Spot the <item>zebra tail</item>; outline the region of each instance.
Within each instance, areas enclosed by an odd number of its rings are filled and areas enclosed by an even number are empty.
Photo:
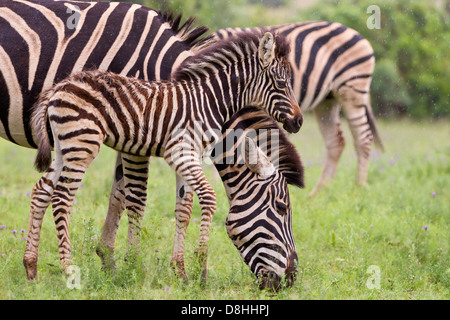
[[[51,152],[51,145],[49,135],[47,129],[47,120],[48,100],[45,93],[43,99],[38,100],[37,104],[35,105],[32,117],[32,124],[37,133],[39,141],[38,152],[35,160],[34,165],[37,171],[42,172],[46,171],[50,167],[52,159]]]
[[[384,147],[377,129],[376,124],[375,117],[371,108],[370,105],[366,105],[366,114],[368,121],[369,126],[372,133],[375,145],[381,152],[384,152]]]

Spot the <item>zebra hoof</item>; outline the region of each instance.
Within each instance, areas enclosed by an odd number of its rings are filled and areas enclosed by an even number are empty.
[[[27,278],[30,281],[37,279],[37,258],[34,258],[30,259],[24,258],[23,261],[24,266],[26,270]]]
[[[99,258],[100,258],[102,265],[102,271],[110,271],[115,270],[115,262],[114,255],[113,251],[109,249],[102,246],[98,245],[96,249],[96,253]]]
[[[184,265],[184,261],[176,261],[172,260],[170,263],[170,265],[173,271],[178,279],[182,279],[186,285],[189,283],[189,280],[186,273]]]

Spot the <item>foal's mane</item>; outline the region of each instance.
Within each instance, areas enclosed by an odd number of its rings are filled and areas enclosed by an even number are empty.
[[[186,59],[173,74],[173,79],[177,81],[188,80],[193,73],[203,74],[207,63],[214,63],[220,53],[229,57],[229,53],[234,53],[245,58],[250,55],[254,55],[258,53],[259,40],[263,37],[265,30],[260,31],[256,30],[240,32],[224,40],[218,41],[208,47],[197,54]],[[282,36],[278,34],[274,34],[275,48],[275,55],[277,59],[287,59],[290,49],[288,41]]]

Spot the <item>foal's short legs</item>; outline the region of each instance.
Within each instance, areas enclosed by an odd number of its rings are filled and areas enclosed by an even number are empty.
[[[39,236],[43,215],[50,202],[52,203],[53,215],[57,232],[60,260],[64,270],[72,264],[71,247],[69,233],[69,217],[75,194],[80,185],[85,172],[98,153],[103,140],[102,135],[89,135],[89,142],[83,142],[83,140],[78,140],[79,137],[59,140],[55,139],[55,159],[52,165],[34,187],[31,203],[30,216],[29,238],[24,256],[24,265],[29,279],[35,278],[37,273],[36,269],[37,263]],[[97,141],[96,145],[93,141]]]
[[[51,201],[51,198],[60,173],[57,168],[54,161],[51,166],[34,187],[32,191],[30,215],[28,231],[26,242],[26,246],[23,261],[27,274],[27,278],[30,280],[37,277],[37,271],[38,251],[41,228],[45,212]]]
[[[201,217],[200,232],[197,247],[195,253],[203,270],[202,279],[206,281],[207,273],[207,260],[209,235],[212,219],[216,210],[216,194],[204,175],[200,161],[200,157],[194,153],[186,155],[177,156],[177,153],[168,151],[164,156],[164,157],[167,162],[186,183],[194,190],[198,197],[201,210]]]
[[[183,179],[178,175],[176,175],[176,204],[175,211],[176,227],[171,261],[171,265],[176,275],[180,278],[183,278],[187,283],[188,279],[186,274],[184,260],[184,252],[186,232],[190,222],[193,205],[193,197],[194,193],[191,187],[185,183]]]

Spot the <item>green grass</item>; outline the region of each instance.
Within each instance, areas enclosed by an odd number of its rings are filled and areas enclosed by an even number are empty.
[[[40,245],[38,270],[39,282],[28,283],[22,263],[25,242],[20,229],[28,229],[30,191],[40,176],[31,166],[36,152],[0,140],[0,225],[7,226],[0,230],[0,299],[276,299],[450,299],[450,240],[450,147],[449,122],[379,121],[379,129],[386,148],[386,153],[372,152],[369,173],[369,188],[361,189],[354,186],[356,160],[349,133],[344,122],[347,146],[342,158],[334,182],[315,198],[309,199],[308,194],[320,174],[324,146],[313,118],[308,114],[300,134],[289,136],[298,148],[304,162],[307,186],[305,190],[290,188],[294,213],[293,226],[300,261],[298,279],[293,287],[276,293],[258,290],[253,276],[228,238],[224,226],[228,205],[221,182],[214,177],[209,168],[205,169],[218,195],[218,209],[212,225],[209,259],[209,277],[206,285],[200,283],[193,256],[200,219],[198,202],[194,207],[194,213],[188,231],[186,250],[187,271],[191,281],[186,286],[176,278],[169,266],[174,230],[175,177],[168,166],[160,159],[152,159],[150,172],[148,205],[144,219],[140,254],[135,264],[123,260],[126,250],[127,218],[121,220],[116,247],[117,271],[112,274],[102,272],[100,262],[95,253],[96,240],[100,235],[107,208],[115,155],[113,151],[105,147],[86,175],[71,216],[70,230],[74,262],[81,270],[81,289],[68,289],[67,277],[60,272],[57,240],[51,212],[47,211],[43,226]],[[379,288],[368,288],[372,274],[367,271],[373,265],[379,267]]]

